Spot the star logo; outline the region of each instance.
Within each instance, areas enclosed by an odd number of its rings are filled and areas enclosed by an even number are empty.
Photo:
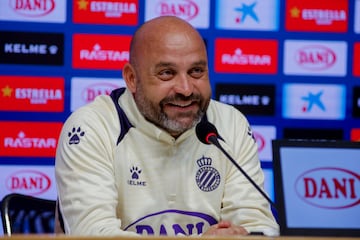
[[[241,12],[242,14],[242,15],[241,19],[238,18],[237,17],[236,22],[243,23],[248,16],[250,17],[257,22],[259,22],[259,20],[257,16],[254,11],[254,7],[256,6],[257,2],[248,5],[244,4],[244,2],[240,8],[235,8],[235,11]]]
[[[77,1],[78,7],[78,9],[81,10],[87,10],[89,2],[86,0],[79,0]]]
[[[3,97],[11,97],[11,96],[13,89],[11,88],[7,85],[5,87],[1,89],[3,94]]]
[[[294,8],[291,8],[290,13],[291,17],[295,18],[299,18],[300,16],[300,9],[296,7],[292,7]]]
[[[316,105],[318,107],[322,110],[324,111],[326,110],[324,105],[320,99],[323,93],[323,91],[317,92],[319,93],[314,94],[310,92],[309,91],[308,96],[305,96],[301,98],[303,100],[308,102],[308,106],[306,107],[305,105],[303,108],[303,112],[310,112],[313,107],[314,106]]]

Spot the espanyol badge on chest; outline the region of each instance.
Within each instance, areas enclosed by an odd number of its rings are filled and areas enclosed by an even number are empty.
[[[198,186],[201,190],[205,192],[209,192],[214,190],[219,186],[221,179],[220,175],[218,171],[218,170],[211,166],[212,164],[212,159],[204,156],[196,161],[199,168],[196,174],[195,179]]]

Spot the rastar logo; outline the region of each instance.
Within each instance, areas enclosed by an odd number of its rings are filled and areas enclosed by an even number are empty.
[[[120,70],[129,59],[129,51],[131,36],[105,35],[77,34],[75,34],[73,40],[73,67],[76,68],[109,69]]]
[[[260,74],[258,73],[274,74],[277,72],[278,50],[278,45],[277,41],[273,40],[241,39],[215,39],[215,70],[218,72],[247,73],[253,73]],[[264,46],[261,48],[258,46]]]
[[[330,167],[316,168],[305,172],[297,178],[295,185],[298,196],[308,204],[321,208],[336,209],[349,208],[360,204],[360,175],[356,173],[346,169]]]
[[[54,138],[31,137],[27,137],[25,133],[21,130],[16,137],[5,137],[4,140],[4,147],[7,148],[19,149],[20,148],[34,148],[43,149],[56,148],[56,139]]]
[[[267,65],[271,65],[271,56],[266,54],[262,55],[256,54],[244,54],[242,50],[240,48],[236,48],[233,54],[223,54],[221,58],[222,58],[222,63],[224,64],[239,65]]]
[[[108,49],[101,49],[101,48],[100,44],[95,44],[92,49],[84,49],[80,50],[80,60],[97,61],[115,61],[113,62],[120,61],[128,61],[129,57],[129,52],[127,51],[119,51]]]
[[[55,0],[9,0],[11,8],[17,13],[28,17],[36,17],[48,15],[50,13],[55,9]]]
[[[188,21],[193,19],[198,16],[199,12],[199,6],[194,2],[190,0],[166,0],[168,1],[162,0],[164,1],[160,1],[156,7],[156,13],[161,16],[170,15],[179,17]]]
[[[95,98],[96,97],[100,95],[110,95],[111,92],[118,87],[117,85],[108,83],[96,83],[98,84],[93,84],[88,86],[87,88],[83,89],[81,96],[84,101],[86,102],[90,102],[94,100]]]
[[[331,49],[324,46],[318,45],[309,45],[298,50],[295,57],[297,62],[301,67],[312,70],[323,70],[332,67],[336,62],[336,56],[335,52],[331,50]]]
[[[7,189],[11,192],[16,192],[25,194],[30,195],[38,195],[43,193],[47,191],[51,186],[51,180],[49,176],[42,172],[33,170],[22,170],[20,171],[14,172],[13,174],[8,177],[6,181],[6,185]]]
[[[10,122],[0,121],[0,129],[3,129],[0,133],[0,156],[15,156],[38,157],[54,157],[56,149],[57,141],[59,135],[62,127],[62,123],[42,122]]]

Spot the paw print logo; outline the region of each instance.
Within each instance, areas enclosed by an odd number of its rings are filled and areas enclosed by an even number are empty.
[[[140,175],[142,171],[137,167],[133,166],[130,170],[131,174],[131,178],[134,179],[139,179],[139,175]]]
[[[74,127],[71,132],[68,133],[68,137],[70,137],[69,143],[70,145],[73,144],[79,144],[80,142],[80,137],[83,137],[85,134],[85,132],[80,129],[82,128],[78,127],[77,129]]]

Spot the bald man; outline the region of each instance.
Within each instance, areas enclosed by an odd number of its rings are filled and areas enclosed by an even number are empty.
[[[77,110],[68,118],[63,127],[57,150],[55,167],[60,209],[66,234],[112,236],[165,235],[169,236],[182,235],[204,236],[211,235],[246,235],[253,232],[259,232],[273,236],[278,235],[279,230],[268,203],[251,184],[217,148],[202,143],[196,138],[195,127],[200,121],[208,121],[215,125],[222,138],[221,144],[235,159],[257,184],[263,189],[264,179],[257,153],[257,146],[252,136],[248,122],[242,113],[234,108],[211,99],[211,90],[208,73],[208,62],[206,50],[202,37],[190,24],[176,17],[159,17],[144,23],[134,34],[130,48],[130,59],[123,69],[123,76],[127,87],[114,90],[110,96],[99,96],[91,103]]]

